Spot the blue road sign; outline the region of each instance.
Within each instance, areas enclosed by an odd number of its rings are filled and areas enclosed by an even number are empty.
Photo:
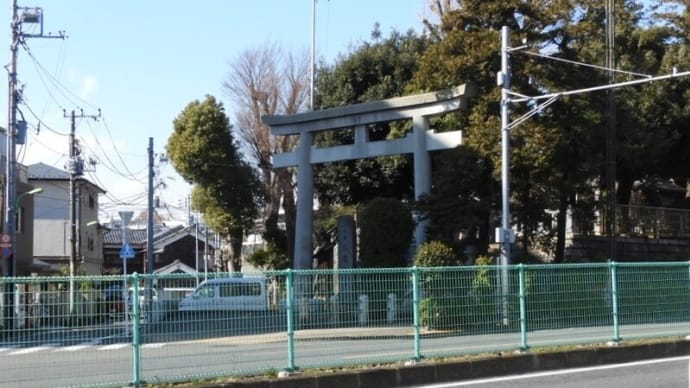
[[[135,254],[132,248],[128,243],[121,248],[120,253],[120,258],[123,259],[130,259],[134,258]]]

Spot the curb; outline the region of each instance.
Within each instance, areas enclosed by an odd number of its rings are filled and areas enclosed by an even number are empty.
[[[608,346],[603,345],[596,347],[562,351],[533,352],[508,354],[502,353],[482,359],[448,362],[420,362],[410,366],[390,367],[373,367],[330,373],[326,372],[307,376],[297,374],[282,378],[257,377],[241,381],[222,382],[198,386],[206,388],[222,387],[227,388],[364,388],[409,387],[420,385],[545,371],[557,369],[583,367],[669,357],[690,355],[690,340],[682,339],[673,341],[655,343]]]

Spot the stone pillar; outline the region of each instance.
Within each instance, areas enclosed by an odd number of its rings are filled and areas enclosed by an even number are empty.
[[[356,300],[354,290],[354,275],[350,273],[346,273],[338,270],[346,270],[354,268],[356,260],[356,234],[354,217],[347,215],[337,217],[336,224],[336,245],[334,250],[333,265],[334,270],[333,279],[333,297],[331,309],[333,313],[332,316],[332,323],[335,324],[354,320],[354,316],[347,313],[355,310],[354,301]]]
[[[310,154],[313,136],[312,132],[303,132],[300,136],[299,143],[296,150],[298,154],[297,193],[297,206],[294,255],[294,269],[312,269],[312,222],[313,200],[313,170],[310,160]]]
[[[428,119],[423,116],[416,116],[412,118],[413,128],[413,135],[415,147],[413,155],[414,163],[414,179],[415,199],[419,199],[424,194],[431,192],[431,165],[429,152],[427,151],[426,136],[429,126]],[[415,214],[415,222],[417,223],[414,234],[415,243],[417,248],[426,241],[426,236],[425,231],[428,221],[420,222],[421,214]]]

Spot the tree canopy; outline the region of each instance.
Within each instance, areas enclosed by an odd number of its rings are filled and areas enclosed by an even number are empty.
[[[231,127],[222,103],[218,102],[213,96],[208,96],[202,101],[194,100],[173,121],[173,131],[165,148],[173,166],[186,181],[194,185],[192,196],[192,206],[202,212],[207,225],[230,239],[232,252],[232,270],[239,271],[241,267],[240,255],[242,239],[245,231],[252,226],[262,199],[262,193],[259,180],[254,170],[241,156],[231,131]]]

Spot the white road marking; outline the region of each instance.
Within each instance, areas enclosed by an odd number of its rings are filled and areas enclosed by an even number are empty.
[[[55,345],[52,345],[48,344],[46,345],[31,347],[13,351],[8,354],[10,355],[20,355],[34,353],[36,352],[55,348]]]
[[[128,344],[129,343],[121,343],[119,344],[113,344],[100,347],[98,350],[114,350],[121,349],[132,345]]]
[[[149,343],[151,344],[146,344],[140,346],[143,348],[161,348],[168,344],[164,343]]]
[[[93,346],[89,344],[79,344],[81,345],[76,345],[64,347],[56,349],[55,348],[55,352],[67,351],[70,352],[81,350]]]
[[[647,365],[686,360],[690,360],[690,356],[675,357],[641,361],[626,363],[606,365],[590,367],[577,368],[544,372],[530,373],[522,375],[515,375],[458,382],[450,383],[427,385],[421,386],[425,388],[435,388],[458,387],[482,384],[490,384],[498,382],[502,382],[526,379],[562,375],[593,371],[621,368],[643,365]]]

